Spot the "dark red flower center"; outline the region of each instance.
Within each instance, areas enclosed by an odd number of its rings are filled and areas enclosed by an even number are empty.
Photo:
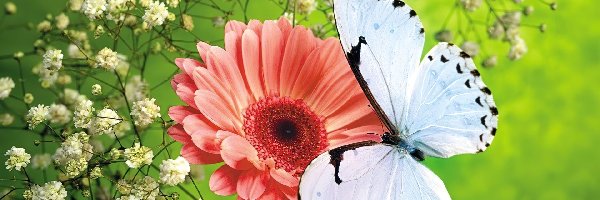
[[[296,170],[296,174],[300,174],[303,170],[312,160],[326,149],[328,145],[327,136],[323,121],[320,117],[310,110],[308,106],[300,99],[294,100],[287,97],[266,97],[248,107],[244,114],[244,130],[246,139],[251,143],[258,152],[258,156],[262,159],[274,158],[276,168],[281,168],[289,172]]]

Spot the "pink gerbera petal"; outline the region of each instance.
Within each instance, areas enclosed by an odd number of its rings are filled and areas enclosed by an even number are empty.
[[[191,163],[207,164],[221,162],[225,163],[210,177],[210,189],[220,195],[239,194],[238,199],[296,199],[300,176],[306,167],[315,157],[331,148],[350,143],[367,140],[380,140],[378,136],[384,131],[381,125],[353,76],[337,39],[333,38],[322,40],[314,36],[309,29],[299,26],[293,27],[284,17],[276,21],[250,21],[248,25],[232,20],[225,27],[225,49],[200,42],[197,46],[202,62],[190,59],[177,59],[176,63],[184,73],[175,76],[171,84],[178,95],[188,106],[175,106],[169,110],[169,114],[176,124],[169,129],[169,136],[183,144],[181,155]]]

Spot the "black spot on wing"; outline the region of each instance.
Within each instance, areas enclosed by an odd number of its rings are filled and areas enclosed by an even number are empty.
[[[423,161],[425,158],[425,154],[421,150],[415,149],[414,150],[410,152],[410,154],[415,160],[419,161]]]
[[[456,67],[457,73],[462,74],[463,72],[461,69],[460,64],[457,64]]]
[[[488,128],[486,127],[488,127],[485,122],[485,120],[487,117],[487,115],[486,115],[482,117],[481,117],[480,121],[481,119],[481,124],[485,126],[484,127]]]
[[[476,103],[482,107],[484,106],[481,102],[481,97],[478,96],[475,100]]]
[[[441,61],[441,62],[445,63],[449,61],[443,54],[440,59]]]
[[[350,52],[347,52],[347,59],[351,68],[354,70],[358,70],[358,66],[360,65],[360,59],[361,45],[363,44],[367,44],[367,43],[364,37],[360,35],[358,44],[356,46],[352,46]]]
[[[476,69],[475,69],[470,72],[473,76],[478,77],[480,76],[480,74],[478,70]]]
[[[497,128],[493,127],[495,128],[492,128],[491,133],[492,136],[495,136],[496,134]]]
[[[429,54],[428,58],[431,62],[433,59],[434,58],[430,55]]]
[[[423,34],[425,32],[424,28],[421,28],[420,30],[420,34]]]
[[[467,59],[465,58],[470,58],[471,56],[463,51],[460,52],[460,57],[464,58]]]
[[[492,115],[498,115],[498,111],[497,107],[490,107],[490,112],[491,110]]]
[[[392,4],[395,8],[400,7],[406,6],[404,5],[406,4],[402,1],[398,0],[394,0],[392,3]]]
[[[468,78],[465,83],[465,85],[469,88],[471,88],[470,81]]]
[[[409,13],[410,17],[411,18],[416,16],[418,14],[413,10],[412,9]]]
[[[490,143],[486,143],[485,146],[488,147],[490,146]]]
[[[479,138],[482,143],[483,141],[483,134],[480,134]]]
[[[489,88],[485,87],[481,89],[481,91],[488,95],[491,95],[491,90]]]
[[[339,176],[339,168],[342,160],[344,159],[343,156],[344,153],[349,150],[353,150],[360,147],[373,145],[378,143],[371,141],[367,141],[363,142],[360,142],[342,146],[331,150],[328,152],[330,156],[330,162],[328,162],[334,166],[334,176],[335,182],[339,185],[342,181]]]

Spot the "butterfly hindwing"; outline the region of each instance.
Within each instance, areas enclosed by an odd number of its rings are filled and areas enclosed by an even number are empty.
[[[424,42],[423,27],[415,11],[403,2],[398,0],[335,0],[334,7],[336,22],[341,42],[353,71],[366,94],[370,97],[371,103],[382,120],[389,129],[395,129],[394,125],[401,123],[402,115],[406,108],[407,98],[406,94],[407,80],[418,64]],[[364,12],[368,10],[373,12]]]
[[[302,200],[321,199],[450,199],[442,181],[434,174],[407,154],[395,147],[381,144],[375,144],[346,149],[342,147],[331,151],[338,151],[339,154],[328,152],[322,154],[309,165],[301,179],[299,194]],[[335,160],[340,158],[338,175],[336,179]],[[339,152],[341,148],[346,151]]]
[[[428,155],[439,157],[448,157],[458,154],[483,152],[491,144],[497,128],[497,119],[498,112],[492,97],[491,92],[482,81],[472,59],[459,48],[454,45],[446,43],[440,43],[427,54],[415,74],[410,81],[411,95],[410,106],[407,114],[408,118],[405,127],[408,131],[408,142]]]

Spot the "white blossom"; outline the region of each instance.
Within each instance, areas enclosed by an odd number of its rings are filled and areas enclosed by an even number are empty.
[[[49,113],[49,107],[44,105],[39,104],[39,105],[30,108],[27,115],[26,114],[26,119],[29,129],[33,129],[34,128],[39,124],[47,120],[47,116]]]
[[[101,18],[104,13],[105,10],[106,12],[106,0],[85,0],[83,3],[81,8],[84,14],[91,20],[93,20]]]
[[[94,95],[101,95],[102,93],[102,87],[98,84],[94,84],[93,86],[92,84],[92,88],[91,93]]]
[[[299,12],[299,13],[307,15],[311,13],[316,9],[317,5],[317,4],[316,0],[297,0],[296,3],[297,8],[296,8]]]
[[[58,29],[63,30],[68,27],[68,26],[70,22],[69,17],[67,16],[63,13],[62,13],[55,17],[55,24]]]
[[[69,135],[56,151],[53,157],[56,164],[64,167],[64,171],[66,176],[70,178],[76,177],[82,173],[87,168],[88,162],[91,158],[93,154],[93,146],[89,144],[89,136],[83,132],[79,132],[70,136]]]
[[[53,71],[57,71],[62,68],[62,63],[63,55],[61,50],[52,49],[48,50],[47,50],[43,56],[43,67],[46,69]]]
[[[119,63],[120,61],[118,57],[117,58],[117,53],[110,49],[106,47],[101,50],[98,53],[95,58],[95,63],[94,67],[99,67],[103,68],[107,70],[114,70]]]
[[[116,66],[115,70],[119,76],[124,77],[128,75],[130,65],[129,64],[127,61],[127,57],[125,55],[121,54],[117,54],[117,58],[119,59],[118,65]]]
[[[517,60],[521,58],[527,51],[528,49],[525,42],[522,38],[518,37],[516,37],[511,43],[511,47],[508,55],[509,59],[513,60]]]
[[[469,55],[475,57],[473,56],[477,56],[479,52],[479,44],[478,44],[475,42],[470,41],[466,41],[462,44],[461,49]]]
[[[4,126],[8,126],[12,124],[14,122],[14,118],[11,114],[7,113],[5,113],[0,115],[0,125]]]
[[[102,170],[100,167],[95,167],[91,170],[90,174],[90,178],[92,179],[96,179],[102,177],[103,177]]]
[[[153,156],[153,151],[149,148],[144,146],[140,146],[140,143],[135,143],[133,147],[128,148],[124,150],[124,156],[126,160],[126,164],[131,168],[138,168],[144,165],[148,165],[152,163]]]
[[[61,94],[61,98],[65,105],[66,105],[70,108],[75,110],[76,107],[83,101],[88,100],[86,96],[85,95],[81,95],[77,90],[74,90],[69,88],[65,88],[63,93]]]
[[[134,120],[134,124],[137,126],[144,127],[153,122],[155,118],[161,117],[160,112],[160,107],[155,104],[155,100],[154,98],[150,99],[146,98],[143,100],[134,102],[132,107],[132,111],[131,114]]]
[[[153,178],[149,176],[145,176],[144,178],[136,182],[133,186],[131,190],[131,194],[133,194],[138,199],[155,200],[157,195],[159,194],[159,185]]]
[[[148,83],[142,79],[140,75],[134,75],[128,82],[125,87],[125,91],[127,99],[130,102],[134,102],[142,100],[146,98],[148,93]]]
[[[26,153],[24,148],[17,148],[13,146],[5,154],[5,156],[9,156],[5,163],[6,167],[10,172],[14,169],[18,171],[21,171],[21,169],[26,167],[30,162],[30,158],[31,158],[30,154]]]
[[[146,22],[149,27],[158,26],[158,25],[162,25],[167,17],[168,17],[169,13],[163,2],[156,1],[152,1],[148,6],[148,9],[145,10],[145,13],[142,18],[143,18],[144,22]]]
[[[31,186],[31,188],[25,192],[23,196],[24,196],[25,199],[38,200],[64,200],[67,196],[67,192],[63,186],[61,182],[55,181],[50,181],[52,182],[45,183],[43,187],[35,184]]]
[[[13,80],[9,77],[2,77],[4,78],[0,78],[0,100],[7,98],[10,94],[10,93],[15,86],[15,84]]]
[[[174,7],[178,7],[180,1],[178,0],[166,0],[167,4],[171,7],[176,8]]]
[[[24,97],[23,98],[24,103],[29,104],[31,104],[33,102],[34,98],[32,94],[30,93],[25,93]]]
[[[15,4],[12,2],[7,2],[5,5],[4,9],[6,14],[11,15],[15,14],[17,12],[17,8]]]
[[[72,113],[65,105],[61,104],[52,104],[49,109],[48,119],[49,119],[51,123],[54,123],[63,125],[69,122],[70,122]]]
[[[86,57],[86,56],[77,45],[73,44],[70,44],[67,49],[67,54],[70,58],[81,59],[85,59]]]
[[[192,31],[194,27],[194,22],[192,16],[185,14],[183,14],[182,17],[182,26],[188,31]]]
[[[190,165],[188,161],[180,156],[175,159],[171,159],[165,160],[161,163],[160,168],[160,180],[163,184],[174,186],[181,183],[185,181],[185,177],[189,174],[190,170]]]
[[[461,2],[464,8],[468,11],[473,11],[480,7],[482,2],[482,0],[461,0]]]
[[[42,154],[40,154],[34,155],[32,159],[31,160],[32,168],[37,169],[46,169],[52,162],[52,157],[50,154],[46,153]]]
[[[88,128],[92,125],[91,124],[93,113],[95,110],[92,105],[93,105],[92,101],[88,100],[83,100],[77,105],[75,109],[73,118],[74,124],[76,128]]]
[[[74,10],[72,11],[77,11],[81,10],[82,6],[84,0],[69,0],[69,9]]]
[[[121,119],[117,113],[113,110],[109,108],[105,108],[97,112],[96,118],[93,118],[93,124],[91,128],[91,132],[98,135],[107,134],[111,133],[113,129],[114,126],[118,124],[121,120]]]
[[[125,19],[125,15],[123,13],[128,10],[127,2],[132,1],[134,0],[107,0],[107,10],[108,14],[107,15],[107,19],[112,20],[117,22]]]
[[[49,32],[52,28],[51,22],[47,20],[45,20],[41,22],[37,25],[37,28],[36,26],[38,32],[44,33]]]

